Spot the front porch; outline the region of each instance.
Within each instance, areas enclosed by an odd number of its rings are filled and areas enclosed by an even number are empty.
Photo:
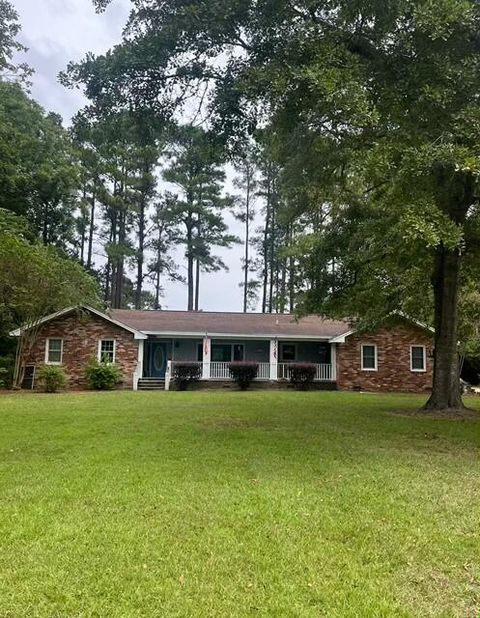
[[[284,382],[289,380],[289,368],[292,363],[309,363],[316,366],[315,382],[336,383],[336,344],[325,340],[267,338],[217,338],[206,336],[202,339],[179,337],[169,339],[158,336],[149,336],[147,340],[139,342],[139,360],[133,388],[149,384],[154,388],[165,388],[165,379],[169,380],[172,364],[176,362],[199,362],[202,368],[201,381],[231,381],[229,368],[230,362],[241,361],[250,361],[258,364],[258,372],[256,381],[271,382]]]

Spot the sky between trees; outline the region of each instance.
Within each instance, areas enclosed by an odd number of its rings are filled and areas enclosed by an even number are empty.
[[[130,3],[126,0],[120,0],[109,6],[105,13],[97,14],[90,0],[35,0],[14,0],[12,4],[19,14],[22,30],[18,39],[28,48],[27,53],[19,55],[18,59],[29,64],[35,71],[31,79],[32,83],[31,94],[47,111],[54,111],[62,116],[65,124],[69,124],[73,115],[85,105],[86,100],[78,90],[68,89],[58,82],[58,74],[72,60],[80,60],[87,52],[102,53],[120,41],[122,29],[127,19]],[[230,270],[202,275],[202,291],[201,308],[207,310],[242,311],[242,291],[238,284],[242,279],[241,261],[243,253],[242,245],[217,250]],[[187,291],[184,284],[170,281],[165,283],[164,308],[185,310]],[[232,233],[241,236],[243,227],[230,212],[225,211],[224,217]],[[233,172],[231,166],[227,166],[226,191],[233,192]],[[181,248],[178,252],[178,260],[184,268]],[[103,260],[97,254],[97,263]],[[252,226],[257,226],[258,220]]]

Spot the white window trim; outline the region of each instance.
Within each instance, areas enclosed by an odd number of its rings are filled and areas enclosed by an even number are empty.
[[[417,345],[414,344],[410,346],[410,371],[413,372],[418,373],[422,373],[426,372],[427,368],[427,363],[426,346],[421,344]],[[416,348],[422,348],[423,350],[423,369],[419,369],[413,368],[413,350],[414,346]]]
[[[63,361],[64,342],[63,338],[57,337],[46,338],[45,353],[45,364],[52,365],[62,365]],[[61,340],[60,357],[60,361],[49,361],[50,344],[50,340]]]
[[[361,344],[361,370],[364,371],[378,371],[378,349],[376,344],[370,343],[363,343],[365,344]],[[364,356],[363,351],[364,347],[373,347],[374,349],[374,358],[375,364],[374,368],[364,367]]]
[[[112,338],[103,338],[105,339],[101,339],[98,341],[97,354],[97,358],[99,362],[102,362],[102,354],[101,350],[102,342],[105,341],[113,341],[113,358],[112,363],[116,363],[116,339]]]
[[[298,356],[298,352],[297,345],[296,343],[286,342],[280,342],[279,349],[279,362],[282,363],[292,363],[297,362]],[[284,345],[293,346],[294,348],[294,359],[292,360],[283,360],[283,349]]]

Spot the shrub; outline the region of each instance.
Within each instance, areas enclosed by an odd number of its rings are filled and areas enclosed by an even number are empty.
[[[202,364],[197,362],[172,362],[172,378],[178,390],[186,391],[190,384],[196,382],[200,379],[202,370]]]
[[[55,393],[60,389],[65,387],[67,382],[65,370],[62,365],[52,365],[44,364],[39,367],[37,374],[37,381],[43,388],[46,393]]]
[[[110,390],[120,383],[122,379],[120,368],[115,363],[101,362],[96,359],[92,359],[87,365],[85,375],[90,387],[95,390]]]
[[[10,388],[12,385],[15,359],[14,356],[7,355],[9,356],[0,356],[0,388]]]
[[[291,382],[297,389],[304,390],[308,390],[313,382],[316,374],[316,368],[315,364],[309,363],[293,363],[288,365],[288,370]]]
[[[259,365],[255,362],[237,361],[229,364],[229,371],[231,376],[239,386],[241,390],[247,390],[253,380],[257,377]]]

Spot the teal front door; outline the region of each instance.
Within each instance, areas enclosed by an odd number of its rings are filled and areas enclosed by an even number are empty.
[[[164,378],[165,376],[167,364],[167,344],[164,342],[151,341],[148,345],[148,356],[147,360],[148,374],[149,377]]]

